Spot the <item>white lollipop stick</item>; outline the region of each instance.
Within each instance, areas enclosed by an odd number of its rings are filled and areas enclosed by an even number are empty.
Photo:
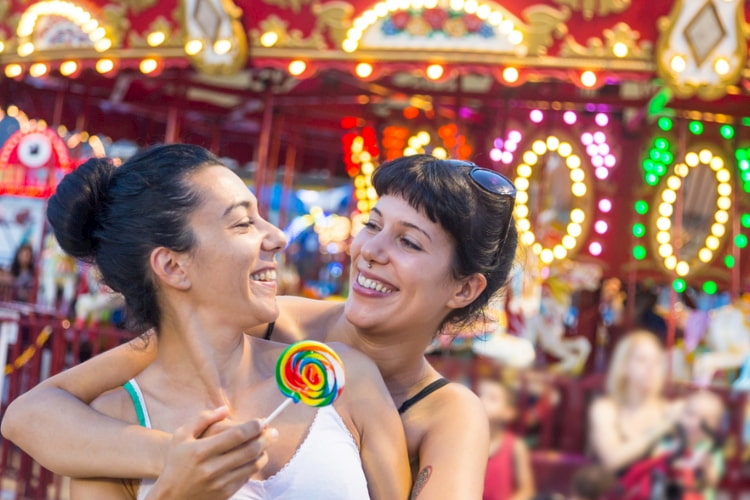
[[[266,426],[282,412],[289,405],[294,402],[292,398],[287,398],[263,421]]]

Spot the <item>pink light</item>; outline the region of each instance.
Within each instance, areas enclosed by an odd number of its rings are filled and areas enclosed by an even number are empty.
[[[605,221],[601,220],[597,220],[595,224],[595,230],[598,234],[602,234],[606,233],[608,229],[608,225]]]
[[[612,207],[612,203],[611,200],[605,198],[601,198],[598,205],[600,211],[604,213],[608,213],[610,212]]]
[[[597,145],[595,144],[590,144],[586,147],[586,151],[589,156],[593,157],[598,154],[599,149]]]
[[[495,148],[501,149],[503,146],[503,142],[502,138],[499,137],[494,139],[494,144]]]
[[[609,170],[605,167],[599,167],[595,169],[595,174],[598,179],[603,180],[607,178],[609,174]]]
[[[602,167],[604,164],[604,159],[601,155],[596,155],[592,157],[591,162],[592,160],[592,165],[596,167]]]
[[[566,124],[571,125],[575,124],[577,120],[577,116],[575,112],[571,111],[566,111],[563,115],[563,119]]]
[[[604,156],[610,153],[610,146],[606,143],[604,143],[599,145],[598,150],[600,155]]]
[[[610,154],[607,154],[604,158],[604,165],[610,168],[614,167],[616,163],[616,159],[614,155]]]
[[[502,153],[501,161],[505,164],[510,164],[513,160],[513,154],[507,151]]]
[[[517,130],[513,130],[509,132],[508,137],[508,141],[518,143],[520,142],[522,138],[522,134]]]
[[[602,144],[606,142],[606,135],[602,132],[600,131],[596,131],[593,136],[594,140],[597,144]]]
[[[530,112],[530,120],[535,123],[539,123],[543,120],[544,116],[543,112],[541,110],[535,109]]]
[[[582,143],[587,146],[593,143],[593,136],[591,133],[587,132],[582,134],[581,139]]]
[[[589,251],[593,256],[597,256],[601,255],[602,251],[602,245],[598,242],[592,242],[589,246]]]
[[[603,113],[598,113],[595,117],[595,121],[600,127],[604,127],[608,125],[609,121],[609,119],[607,115]]]
[[[505,150],[507,151],[514,152],[517,150],[518,144],[517,142],[513,142],[509,140],[509,141],[506,142],[505,146]]]
[[[490,151],[490,156],[492,160],[492,161],[497,162],[501,161],[503,152],[500,149],[494,148]]]

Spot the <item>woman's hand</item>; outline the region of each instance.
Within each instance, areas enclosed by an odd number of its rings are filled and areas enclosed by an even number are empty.
[[[215,410],[202,412],[197,418],[177,430],[171,442],[162,474],[148,494],[147,499],[227,499],[243,486],[252,475],[263,468],[267,461],[266,449],[277,437],[277,431],[272,428],[268,429],[263,427],[263,422],[258,419],[238,424],[225,425],[229,410],[224,407]],[[207,430],[213,426],[212,435],[204,436]]]

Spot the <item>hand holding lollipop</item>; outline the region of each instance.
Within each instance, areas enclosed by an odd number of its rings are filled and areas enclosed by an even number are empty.
[[[276,367],[276,379],[280,391],[289,398],[273,411],[265,421],[266,425],[292,402],[296,403],[300,401],[309,406],[320,407],[332,404],[343,390],[345,379],[343,364],[337,353],[327,345],[316,341],[302,341],[291,345],[284,350],[278,359]]]

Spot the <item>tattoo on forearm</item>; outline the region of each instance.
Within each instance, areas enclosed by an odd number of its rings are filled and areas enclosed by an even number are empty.
[[[432,471],[432,467],[428,465],[423,468],[418,474],[415,480],[411,493],[410,500],[416,500],[418,496],[421,492],[430,478]]]

